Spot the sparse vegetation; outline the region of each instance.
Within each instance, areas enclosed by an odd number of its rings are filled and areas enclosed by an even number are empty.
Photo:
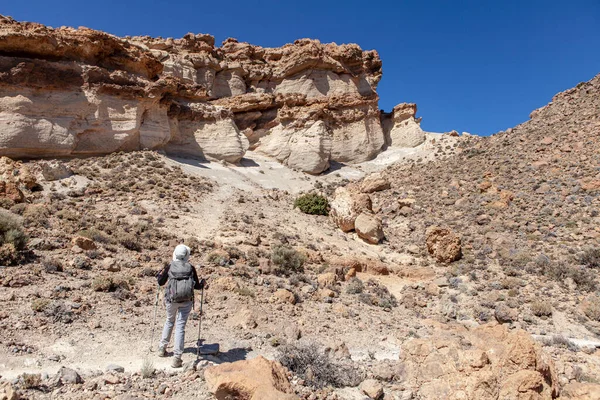
[[[362,281],[355,277],[349,280],[347,285],[346,288],[346,293],[351,294],[358,294],[362,293],[364,289],[364,285]]]
[[[92,281],[91,286],[92,290],[99,292],[112,292],[120,289],[128,291],[129,289],[129,283],[124,278],[116,277],[96,276]]]
[[[274,247],[271,257],[271,260],[276,267],[275,274],[288,276],[293,273],[302,273],[304,270],[303,266],[306,260],[305,255],[299,252],[288,245],[279,245]]]
[[[20,252],[26,248],[28,238],[24,231],[23,227],[20,220],[10,212],[0,209],[0,263],[11,265],[17,263],[20,258]]]
[[[154,375],[155,371],[155,367],[153,361],[149,358],[145,358],[142,365],[140,373],[144,379],[150,378]]]
[[[26,389],[37,389],[41,387],[42,383],[41,374],[35,374],[23,373],[20,380],[23,388]]]
[[[309,193],[300,196],[296,199],[293,206],[299,208],[303,212],[307,214],[318,215],[328,215],[329,209],[329,204],[327,198],[321,195],[313,193]]]
[[[590,248],[584,251],[582,255],[579,260],[581,264],[589,268],[600,269],[600,247],[593,247],[595,248]]]
[[[278,359],[282,365],[303,379],[310,385],[319,388],[330,386],[336,387],[353,386],[357,386],[364,378],[363,373],[358,369],[353,367],[340,365],[333,362],[326,353],[321,350],[314,344],[302,345],[289,344],[279,347]]]
[[[377,306],[384,308],[392,308],[397,306],[397,300],[394,295],[391,294],[386,287],[380,284],[376,280],[371,279],[366,282],[364,288],[367,290],[360,293],[359,298],[360,301],[366,304]]]
[[[588,318],[594,321],[600,321],[600,296],[594,295],[585,300],[583,304],[583,311]]]
[[[535,315],[539,317],[546,316],[551,316],[552,314],[552,308],[550,304],[546,301],[541,301],[537,300],[532,302],[530,306],[531,312]]]
[[[43,312],[49,304],[50,304],[51,300],[46,298],[39,298],[32,301],[31,306],[32,310],[36,312]]]

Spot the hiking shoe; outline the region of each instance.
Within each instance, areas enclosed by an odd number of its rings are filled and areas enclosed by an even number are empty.
[[[171,366],[173,368],[181,368],[182,366],[182,362],[181,358],[177,357],[174,357]]]
[[[158,356],[161,357],[166,357],[167,355],[166,348],[163,346],[159,346],[158,349]]]

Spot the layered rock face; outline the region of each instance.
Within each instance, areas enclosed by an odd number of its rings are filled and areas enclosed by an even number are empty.
[[[328,168],[330,161],[350,163],[364,161],[374,157],[384,144],[376,87],[381,77],[381,62],[376,51],[363,51],[356,45],[323,44],[314,40],[303,39],[279,48],[264,48],[227,39],[221,47],[215,47],[213,36],[188,34],[182,39],[158,39],[147,37],[122,38],[85,28],[50,28],[34,23],[22,23],[0,16],[0,155],[22,158],[89,155],[140,149],[164,149],[168,152],[237,162],[249,147],[274,157],[286,165],[311,173],[318,173]]]

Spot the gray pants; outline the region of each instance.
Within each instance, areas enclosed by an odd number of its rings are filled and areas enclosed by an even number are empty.
[[[174,303],[166,303],[167,318],[166,319],[162,334],[162,338],[159,345],[166,348],[169,343],[174,324],[175,326],[175,337],[173,353],[177,357],[181,357],[184,349],[185,333],[185,326],[190,312],[193,306],[193,301],[188,302]]]

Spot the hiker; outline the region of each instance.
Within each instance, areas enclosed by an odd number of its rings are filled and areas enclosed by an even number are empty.
[[[166,282],[165,295],[165,302],[167,315],[158,351],[160,357],[166,357],[167,354],[166,349],[169,343],[174,324],[175,325],[174,356],[172,363],[172,368],[178,368],[182,366],[182,362],[181,357],[184,349],[185,327],[189,314],[193,307],[194,299],[194,289],[199,290],[205,288],[205,279],[199,279],[195,267],[188,262],[191,250],[188,246],[181,244],[175,247],[173,254],[173,259],[171,263],[160,271],[157,277],[158,285],[163,286]]]

